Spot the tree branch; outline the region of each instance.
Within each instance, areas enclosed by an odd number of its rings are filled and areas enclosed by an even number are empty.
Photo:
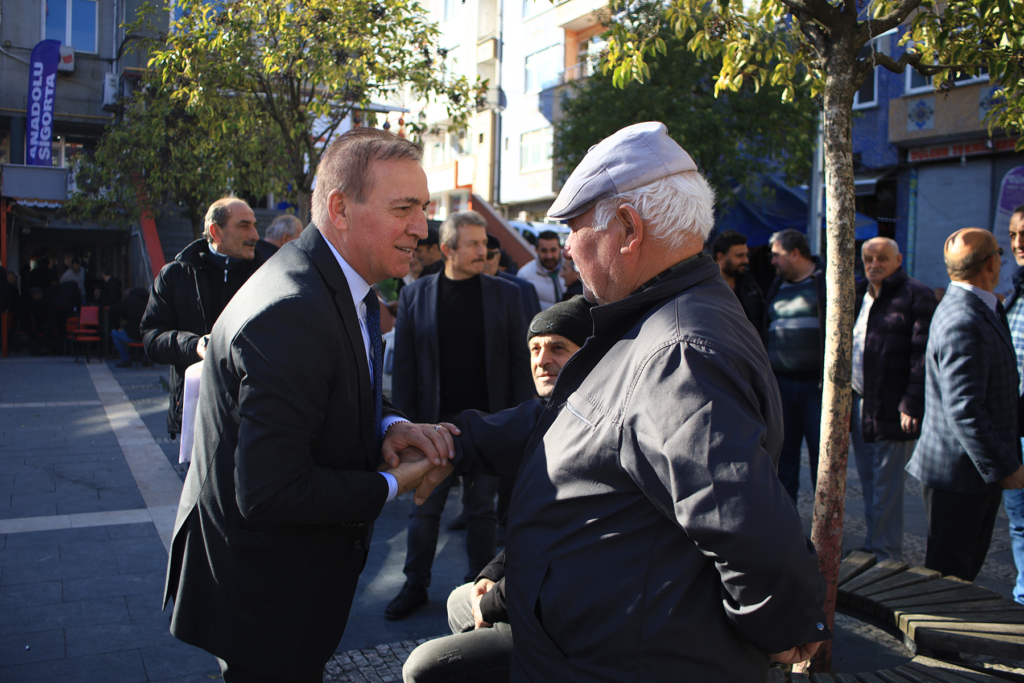
[[[877,36],[901,25],[912,12],[922,5],[922,0],[903,0],[890,13],[879,18],[867,21],[871,36]]]
[[[832,27],[838,19],[840,14],[836,7],[823,0],[780,0],[782,4],[790,10],[792,14],[812,19],[824,26]]]

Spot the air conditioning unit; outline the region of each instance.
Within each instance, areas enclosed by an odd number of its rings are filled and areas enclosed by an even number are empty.
[[[58,72],[66,72],[73,73],[75,70],[75,56],[74,49],[72,46],[60,45],[60,57],[58,65]]]
[[[111,73],[104,74],[103,93],[103,109],[109,111],[116,109],[119,97],[119,79],[117,74]]]

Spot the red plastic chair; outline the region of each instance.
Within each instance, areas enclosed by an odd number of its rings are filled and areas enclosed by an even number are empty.
[[[101,339],[98,333],[99,323],[99,308],[95,306],[83,306],[80,311],[78,328],[73,333],[74,360],[77,364],[79,344],[85,344],[85,351],[86,363],[90,363],[89,344],[95,344],[98,358],[100,355],[100,347]]]

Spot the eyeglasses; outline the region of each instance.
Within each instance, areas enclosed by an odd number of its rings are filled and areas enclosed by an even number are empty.
[[[1000,246],[995,253],[990,254],[988,258],[989,258],[993,256],[997,256],[1001,257],[1004,253],[1004,249]]]
[[[488,250],[487,253],[487,259],[489,260],[494,258],[500,255],[500,250]]]

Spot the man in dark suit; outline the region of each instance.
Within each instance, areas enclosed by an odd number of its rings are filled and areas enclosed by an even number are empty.
[[[314,223],[259,270],[233,298],[214,325],[206,355],[192,465],[184,485],[169,558],[165,600],[173,599],[172,634],[217,656],[226,681],[322,681],[323,668],[342,638],[358,576],[366,561],[373,523],[386,502],[412,488],[454,448],[449,433],[437,425],[410,425],[382,396],[382,353],[376,296],[369,283],[405,275],[418,237],[425,233],[429,195],[418,146],[384,131],[360,128],[343,135],[323,153],[313,202]],[[412,446],[431,457],[417,460],[407,452],[400,463],[398,452]],[[377,472],[383,456],[389,469]]]
[[[932,317],[926,352],[925,409],[921,435],[906,471],[921,481],[926,514],[929,525],[925,567],[973,582],[985,561],[1003,490],[1024,488],[1024,470],[1017,430],[1019,377],[1014,349],[1003,308],[993,293],[999,279],[1001,250],[990,231],[967,227],[952,234],[945,243],[944,257],[951,284]]]
[[[401,290],[396,326],[393,383],[394,404],[414,421],[450,421],[461,411],[469,409],[496,412],[533,398],[529,359],[525,345],[526,323],[522,310],[520,291],[515,285],[483,274],[487,248],[486,220],[474,210],[452,214],[442,224],[439,237],[445,260],[444,271],[422,278]],[[442,512],[452,483],[449,476],[423,505],[412,505],[409,522],[407,558],[404,569],[407,579],[399,595],[385,608],[386,618],[403,619],[426,602]],[[469,563],[465,581],[471,581],[494,556],[496,524],[495,507],[496,478],[482,475],[463,479],[468,490],[462,501],[467,515],[466,545]]]

